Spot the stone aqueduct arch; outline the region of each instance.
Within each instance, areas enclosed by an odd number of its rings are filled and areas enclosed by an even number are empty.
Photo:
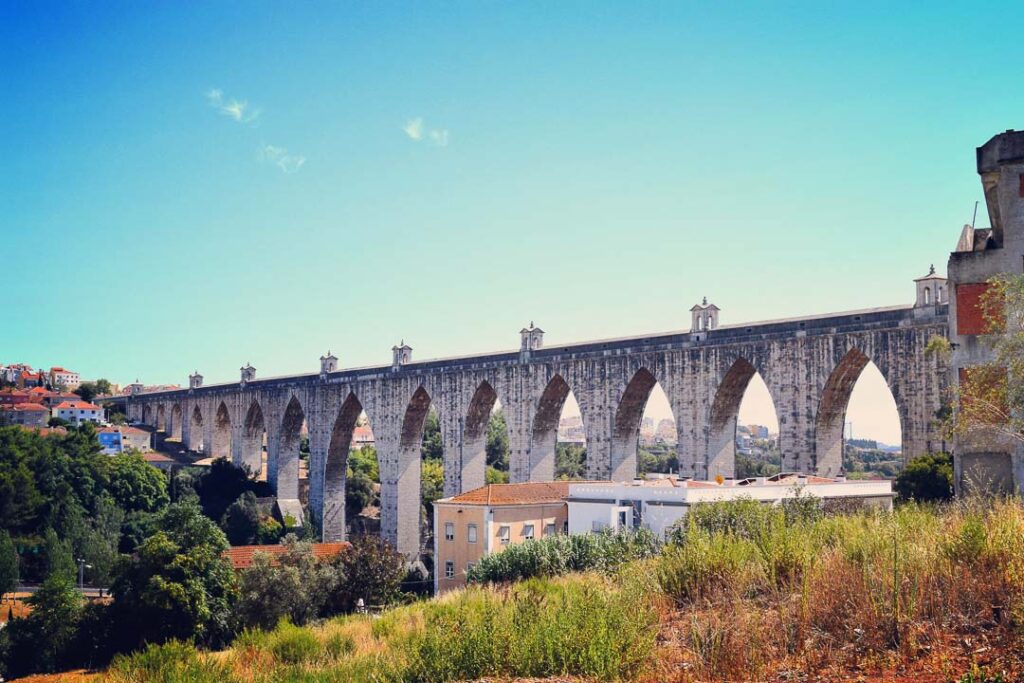
[[[496,402],[502,403],[509,432],[511,482],[552,479],[558,419],[570,390],[579,402],[587,440],[587,477],[625,479],[635,476],[638,432],[643,409],[656,382],[664,389],[677,424],[681,475],[702,477],[733,474],[736,415],[744,392],[755,371],[762,376],[777,410],[785,470],[832,475],[839,473],[845,412],[854,383],[870,360],[886,378],[900,416],[905,458],[944,447],[934,415],[940,408],[946,373],[941,360],[924,351],[932,335],[947,335],[945,305],[935,305],[926,310],[905,307],[656,336],[530,350],[530,354],[511,353],[245,382],[130,396],[127,411],[134,420],[154,420],[163,411],[168,432],[193,449],[227,457],[255,472],[261,466],[265,433],[268,477],[281,499],[297,498],[299,431],[305,421],[310,439],[310,506],[325,540],[344,538],[344,484],[349,446],[358,417],[365,411],[373,427],[380,466],[382,535],[409,555],[419,551],[419,454],[425,417],[432,407],[438,412],[444,448],[444,494],[451,495],[483,485],[487,418]]]

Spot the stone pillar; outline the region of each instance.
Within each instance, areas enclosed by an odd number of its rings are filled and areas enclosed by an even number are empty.
[[[380,426],[380,432],[374,429],[381,481],[380,504],[382,537],[410,560],[419,554],[420,506],[420,449],[421,443],[402,445],[400,441],[401,429],[405,408],[403,403],[398,409],[383,411],[374,427]]]
[[[472,451],[474,446],[465,444],[464,439],[465,420],[456,409],[450,409],[446,406],[438,411],[443,446],[444,464],[444,496],[449,497],[485,485],[485,466],[467,473],[466,465],[467,451]],[[483,437],[486,441],[486,430]]]
[[[322,398],[313,403],[306,415],[310,449],[309,466],[309,482],[310,486],[309,503],[314,522],[319,530],[323,541],[328,542],[345,540],[344,494],[345,474],[332,484],[330,514],[325,514],[327,501],[325,471],[333,424]],[[340,501],[340,518],[337,508]],[[340,497],[337,489],[340,483]]]

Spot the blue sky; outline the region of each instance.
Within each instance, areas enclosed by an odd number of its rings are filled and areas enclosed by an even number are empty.
[[[422,358],[515,347],[519,328],[534,319],[555,342],[687,328],[689,307],[705,294],[723,309],[724,323],[911,302],[913,280],[934,261],[941,269],[980,193],[973,150],[994,133],[1024,124],[1020,64],[1008,56],[1019,38],[1024,5],[1006,4],[783,3],[704,5],[578,2],[314,3],[6,3],[0,4],[0,125],[4,151],[0,175],[6,301],[0,360],[63,365],[116,381],[181,382],[196,367],[211,381],[232,380],[247,360],[266,375],[316,370],[318,356],[330,347],[346,366],[388,363],[391,346],[403,337]]]

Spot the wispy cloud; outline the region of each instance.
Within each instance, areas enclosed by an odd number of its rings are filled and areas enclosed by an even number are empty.
[[[279,167],[284,173],[291,174],[298,172],[304,164],[306,160],[305,156],[297,154],[292,154],[285,148],[267,144],[263,144],[260,149],[260,158],[262,161],[272,163]]]
[[[206,92],[206,98],[209,104],[220,113],[240,123],[254,123],[258,118],[261,112],[259,108],[251,107],[247,101],[230,98],[226,98],[222,90],[214,88]]]
[[[415,141],[421,140],[423,136],[423,118],[417,118],[409,121],[406,124],[402,129],[409,138]]]
[[[415,142],[428,141],[436,146],[445,147],[449,144],[449,129],[425,128],[423,118],[418,117],[408,121],[402,128],[403,131],[408,138]]]
[[[430,138],[433,143],[438,146],[444,147],[448,145],[449,137],[449,131],[446,129],[432,129],[430,132]]]

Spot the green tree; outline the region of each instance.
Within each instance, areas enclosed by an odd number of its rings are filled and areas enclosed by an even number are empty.
[[[561,480],[580,480],[586,477],[586,447],[578,444],[566,444],[560,443],[556,445],[555,478]]]
[[[224,530],[230,543],[234,545],[248,545],[254,543],[259,532],[261,513],[255,495],[251,492],[245,492],[228,507],[221,522],[221,526]]]
[[[487,466],[485,473],[485,484],[505,484],[509,483],[509,472],[499,470],[491,466]]]
[[[73,582],[77,575],[77,566],[73,554],[72,546],[70,541],[60,539],[54,529],[50,528],[46,532],[45,537],[47,577],[56,576],[61,576]]]
[[[5,593],[12,592],[17,588],[19,576],[19,560],[15,546],[9,534],[5,531],[0,531],[0,597]]]
[[[356,472],[349,475],[346,481],[345,501],[346,509],[346,518],[350,520],[357,516],[366,508],[376,503],[378,497],[372,480],[364,472]]]
[[[286,551],[274,562],[268,554],[256,553],[252,566],[241,572],[239,579],[239,599],[236,610],[236,615],[241,626],[268,629],[273,628],[283,618],[288,618],[293,624],[300,625],[307,623],[322,613],[328,596],[336,590],[337,574],[329,565],[316,559],[309,543],[299,542],[292,534],[285,538]]]
[[[429,410],[425,420],[421,451],[423,460],[443,460],[443,445],[441,432],[437,413],[433,410]]]
[[[351,546],[331,562],[337,578],[337,588],[330,597],[328,605],[334,612],[352,612],[360,598],[366,605],[389,605],[400,597],[400,586],[406,574],[405,558],[381,538],[374,536],[358,536],[352,539]]]
[[[119,507],[127,513],[138,512],[157,512],[169,503],[167,480],[165,474],[148,464],[138,452],[133,450],[123,454],[110,456],[106,460],[107,490]]]
[[[430,509],[435,501],[443,496],[444,476],[443,464],[438,460],[427,460],[422,463],[421,480],[421,492],[423,505]]]
[[[216,646],[225,643],[231,634],[231,611],[236,595],[235,576],[223,554],[229,545],[223,533],[194,503],[178,503],[168,507],[161,517],[160,530],[141,543],[134,556],[122,562],[112,586],[115,620],[122,629],[120,639],[127,648],[147,642],[163,642],[170,639],[193,639],[202,644]]]
[[[894,488],[901,500],[916,500],[921,502],[950,500],[953,495],[953,457],[945,453],[922,455],[912,459],[897,477]]]
[[[112,386],[108,379],[100,378],[95,383],[96,390],[99,395],[111,395],[113,392]]]
[[[98,392],[96,384],[91,382],[83,382],[75,389],[73,393],[78,395],[83,401],[91,402]]]
[[[53,574],[34,595],[27,600],[31,610],[28,616],[10,621],[6,629],[10,643],[7,674],[15,678],[32,673],[51,673],[65,670],[78,664],[75,645],[78,627],[85,602],[76,589],[72,580],[60,574]]]
[[[502,472],[509,472],[509,446],[507,426],[503,410],[499,409],[491,414],[488,425],[486,444],[486,461],[488,465]]]
[[[112,410],[109,414],[108,421],[113,425],[122,426],[127,424],[127,416],[121,412],[116,410]]]

